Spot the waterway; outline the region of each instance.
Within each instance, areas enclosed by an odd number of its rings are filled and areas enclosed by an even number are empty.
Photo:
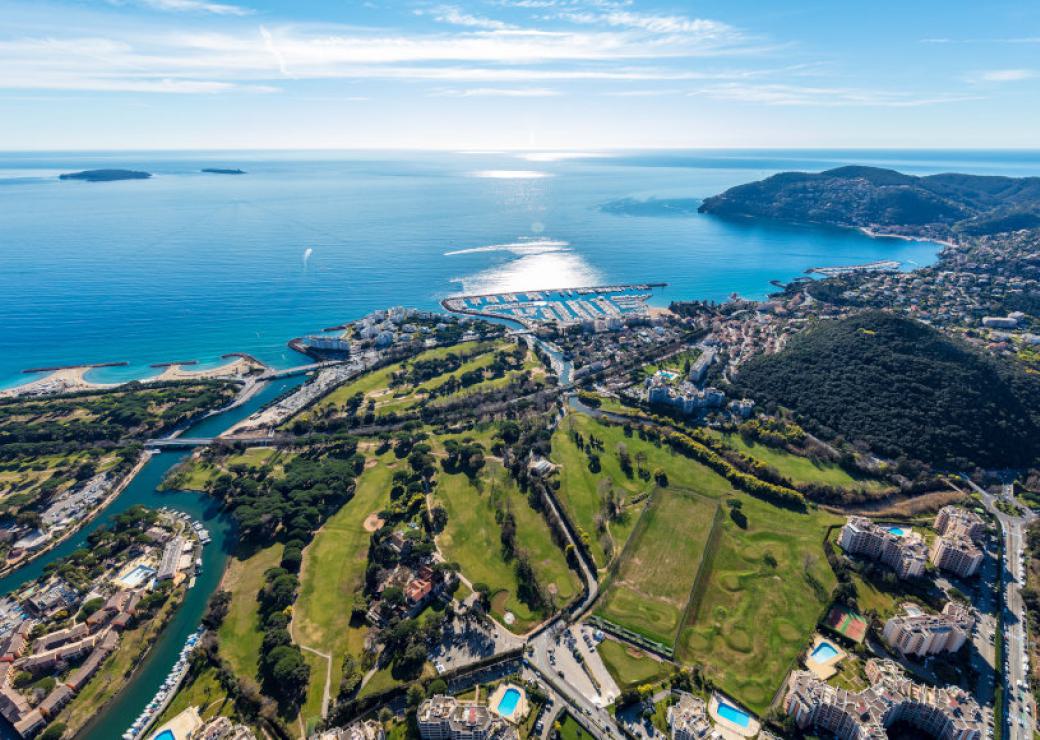
[[[154,455],[120,495],[74,536],[56,548],[0,580],[0,593],[8,593],[42,574],[48,564],[69,554],[86,544],[89,534],[111,521],[113,517],[138,504],[153,508],[166,507],[187,513],[206,527],[212,538],[202,551],[202,567],[194,587],[188,590],[185,599],[137,672],[114,700],[80,736],[86,740],[112,740],[120,737],[158,691],[177,659],[187,637],[198,628],[207,603],[219,583],[234,541],[230,519],[221,512],[214,499],[197,492],[183,491],[160,491],[159,486],[168,471],[191,453],[186,451],[169,451]],[[243,405],[202,420],[184,432],[186,437],[211,437],[219,434],[303,381],[301,377],[273,381]],[[0,717],[0,738],[13,740],[19,736]]]

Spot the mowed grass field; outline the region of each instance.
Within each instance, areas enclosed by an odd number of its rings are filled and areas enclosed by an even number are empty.
[[[379,511],[389,503],[389,492],[393,472],[399,464],[391,453],[387,453],[367,468],[358,479],[354,496],[327,520],[304,550],[300,578],[300,589],[293,611],[292,633],[296,642],[332,656],[332,678],[331,695],[335,697],[342,675],[343,657],[349,653],[360,661],[368,626],[351,623],[351,607],[354,597],[363,587],[371,533],[365,530],[364,523],[369,514]],[[307,703],[302,710],[305,725],[320,717],[321,701],[326,676],[325,661],[310,653],[304,653],[309,663],[313,660],[319,669],[312,670]]]
[[[427,397],[428,392],[440,386],[451,376],[459,377],[464,373],[483,369],[492,364],[496,352],[512,348],[512,343],[504,341],[492,341],[480,342],[473,341],[427,350],[412,358],[365,374],[337,388],[307,411],[303,412],[301,418],[321,416],[344,406],[350,398],[360,393],[364,396],[365,404],[370,400],[374,402],[376,416],[394,412],[401,413],[411,410]],[[391,377],[414,362],[441,359],[450,354],[470,356],[456,369],[436,376],[416,385],[403,385],[390,388]],[[484,380],[467,388],[462,388],[452,397],[501,386],[508,382],[510,372],[501,378]],[[538,366],[537,360],[529,353],[523,369],[532,369]]]
[[[275,544],[258,551],[245,558],[233,556],[229,562],[221,587],[232,594],[228,613],[218,630],[218,637],[222,656],[226,658],[237,675],[255,680],[258,667],[258,659],[263,637],[259,622],[257,595],[264,582],[264,572],[279,565],[283,548],[281,544]]]
[[[507,610],[517,619],[508,629],[518,633],[524,632],[543,618],[516,597],[517,585],[514,562],[507,562],[502,554],[501,529],[495,518],[495,501],[499,500],[512,511],[516,522],[516,540],[518,548],[526,551],[539,582],[546,589],[555,590],[558,605],[562,606],[577,594],[579,587],[577,577],[568,566],[563,552],[553,543],[549,529],[541,514],[533,510],[499,463],[489,460],[478,475],[479,485],[472,482],[463,474],[438,473],[434,497],[448,512],[448,523],[436,540],[446,559],[460,563],[462,573],[471,583],[487,583],[492,595],[492,611],[500,620]]]
[[[596,610],[598,616],[668,646],[672,646],[695,581],[715,519],[719,501],[674,487],[656,489],[619,563],[618,568]]]
[[[552,460],[560,466],[560,488],[557,494],[572,521],[590,535],[592,556],[600,569],[605,568],[610,560],[602,538],[596,531],[596,518],[601,513],[606,492],[611,487],[628,502],[652,490],[655,485],[653,481],[645,481],[637,475],[629,477],[622,471],[617,452],[618,444],[624,444],[635,465],[642,459],[642,466],[651,471],[659,468],[667,474],[671,486],[686,488],[710,497],[723,497],[734,491],[729,483],[705,467],[663,446],[639,439],[637,434],[627,438],[622,427],[602,424],[586,415],[570,413],[552,438]],[[620,553],[640,516],[642,504],[627,506],[627,515],[621,522],[611,522],[608,526],[614,556]],[[591,435],[603,441],[603,450],[599,453],[601,469],[597,474],[589,471],[587,455],[577,447],[571,436],[572,429],[588,440]]]
[[[840,522],[839,518],[821,511],[798,513],[740,494],[743,510],[749,520],[747,529],[741,529],[727,515],[720,523],[719,540],[699,608],[688,616],[676,646],[676,656],[683,662],[704,665],[718,686],[756,712],[764,712],[815,626],[837,581],[824,556],[822,543],[828,526]],[[767,555],[777,562],[774,568]]]
[[[717,435],[730,447],[774,468],[794,484],[816,483],[853,489],[878,488],[882,486],[880,481],[867,478],[856,478],[834,463],[817,463],[808,458],[745,439],[737,432]]]
[[[624,691],[645,684],[654,684],[668,678],[672,672],[672,665],[658,660],[629,645],[610,639],[604,639],[597,648],[603,663],[619,687]]]

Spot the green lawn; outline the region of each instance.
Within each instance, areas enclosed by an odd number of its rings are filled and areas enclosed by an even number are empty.
[[[710,497],[721,497],[729,494],[733,489],[725,480],[698,464],[666,447],[639,439],[637,433],[627,438],[621,426],[602,424],[583,414],[570,413],[552,439],[552,460],[560,465],[560,486],[558,496],[572,521],[588,535],[592,553],[598,567],[605,568],[611,558],[622,550],[641,512],[642,504],[629,502],[638,501],[653,489],[655,484],[636,475],[629,477],[622,471],[618,455],[618,444],[623,444],[635,465],[652,472],[659,468],[666,472],[670,485],[687,488]],[[623,520],[607,524],[609,537],[597,532],[597,520],[601,515],[604,500],[611,489],[627,503]],[[592,435],[603,442],[603,450],[599,452],[601,470],[597,473],[590,472],[587,455],[575,445],[570,434],[573,429],[587,441]]]
[[[774,468],[794,484],[805,484],[814,483],[851,488],[881,487],[881,482],[870,479],[857,479],[836,464],[830,463],[817,463],[806,457],[793,454],[787,451],[744,439],[742,435],[736,433],[718,434],[728,446]]]
[[[169,486],[183,490],[206,491],[211,483],[222,474],[229,471],[233,465],[245,465],[252,468],[259,468],[271,460],[277,453],[277,449],[273,447],[253,447],[216,462],[210,462],[202,459],[192,458],[185,462],[183,467],[177,470],[169,482]]]
[[[672,672],[672,665],[653,658],[639,650],[626,644],[608,638],[602,641],[597,648],[605,666],[617,684],[623,691],[645,684],[655,684],[668,678]]]
[[[719,502],[672,486],[655,490],[618,567],[596,609],[598,616],[668,646],[673,644],[696,578],[715,518]]]
[[[363,526],[368,515],[379,511],[388,503],[390,483],[395,466],[393,453],[386,453],[374,466],[368,467],[358,479],[354,496],[328,519],[305,549],[300,577],[301,586],[293,612],[293,634],[296,642],[333,655],[331,694],[335,697],[340,681],[343,658],[348,653],[360,659],[363,649],[367,625],[351,623],[351,606],[354,594],[363,588],[370,534]],[[320,709],[320,699],[325,679],[325,667],[323,663],[318,670],[312,670],[307,710]],[[312,706],[313,696],[318,696],[318,703]],[[313,718],[311,714],[305,714],[305,722]],[[316,657],[305,653],[308,659]]]
[[[541,586],[557,592],[557,603],[561,606],[577,593],[579,586],[577,578],[567,565],[563,552],[553,544],[547,525],[539,512],[534,512],[501,465],[489,460],[478,477],[479,487],[462,474],[438,473],[435,496],[449,514],[446,529],[438,537],[438,543],[448,560],[459,562],[464,576],[474,583],[482,582],[488,585],[492,593],[492,610],[500,619],[507,610],[515,616],[516,622],[509,628],[517,632],[524,632],[543,618],[516,598],[516,577],[513,563],[505,560],[502,555],[501,530],[495,518],[495,500],[501,500],[513,513],[516,523],[518,547],[525,550]]]
[[[573,717],[568,713],[564,713],[562,720],[559,720],[561,726],[559,735],[561,740],[584,740],[591,739],[593,736],[583,729]]]
[[[718,687],[758,713],[764,712],[813,630],[837,581],[824,557],[822,542],[828,525],[840,522],[839,518],[816,510],[807,514],[782,509],[744,494],[738,494],[749,521],[747,530],[740,529],[728,516],[723,517],[718,547],[699,608],[682,628],[676,654],[684,662],[705,665]],[[824,593],[818,595],[809,579],[815,580]],[[767,554],[777,561],[775,568],[769,564]]]
[[[229,662],[236,675],[255,680],[262,637],[259,620],[257,596],[264,582],[264,572],[279,565],[283,548],[278,543],[258,551],[246,559],[232,557],[230,561],[221,586],[233,594],[228,613],[218,631],[218,636],[221,655]]]
[[[193,681],[182,686],[167,708],[156,722],[156,726],[160,726],[190,706],[195,706],[204,720],[208,720],[220,715],[236,717],[234,705],[218,681],[216,667],[209,666],[203,669]]]

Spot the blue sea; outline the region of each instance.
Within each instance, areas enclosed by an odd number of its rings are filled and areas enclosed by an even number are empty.
[[[0,153],[0,386],[29,381],[22,368],[127,360],[129,367],[92,370],[90,378],[108,381],[152,375],[151,362],[191,360],[210,366],[228,352],[248,352],[278,367],[300,362],[286,346],[287,339],[357,318],[375,308],[400,304],[432,309],[448,294],[665,280],[652,301],[766,296],[772,280],[789,281],[811,267],[895,258],[910,268],[934,261],[938,245],[868,237],[849,230],[733,222],[694,213],[700,199],[785,169],[819,170],[855,162],[890,167],[917,174],[951,171],[1022,176],[1040,174],[1040,152],[900,151],[714,151],[591,152],[586,156],[476,152],[450,153],[378,152]],[[106,167],[140,169],[155,173],[153,179],[102,183],[58,180],[59,173]],[[238,167],[245,175],[202,174],[202,167]]]

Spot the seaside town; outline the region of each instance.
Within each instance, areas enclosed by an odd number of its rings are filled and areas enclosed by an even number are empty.
[[[895,407],[847,432],[832,408],[883,407],[890,400],[820,373],[821,391],[788,400],[786,374],[808,341],[810,356],[847,364],[877,357],[885,385],[900,386],[907,347],[970,347],[964,371],[997,377],[1034,365],[1036,256],[1018,235],[967,239],[945,248],[935,266],[903,272],[887,262],[817,270],[761,300],[653,302],[659,282],[450,297],[439,312],[396,306],[290,341],[299,365],[46,395],[39,383],[0,404],[18,445],[48,444],[64,418],[116,421],[106,394],[139,411],[100,447],[70,447],[69,464],[92,463],[45,486],[24,471],[1,527],[12,572],[55,549],[63,556],[0,601],[0,714],[21,737],[74,737],[118,694],[117,676],[131,676],[195,586],[212,525],[234,531],[235,546],[155,690],[118,732],[126,740],[245,740],[256,737],[300,737],[320,740],[598,738],[888,737],[891,733],[963,740],[1029,736],[1035,723],[1035,626],[1040,619],[1040,531],[1033,527],[1040,504],[1036,472],[1007,477],[1025,443],[1014,438],[960,442],[974,427],[930,435],[902,427]],[[172,508],[128,510],[69,554],[61,549],[130,479],[168,458],[161,479]],[[201,492],[228,523],[198,522],[176,511],[177,490]],[[193,424],[235,411],[220,431],[195,434]],[[10,447],[13,461],[56,448]],[[181,382],[206,390],[205,400],[183,398]]]

